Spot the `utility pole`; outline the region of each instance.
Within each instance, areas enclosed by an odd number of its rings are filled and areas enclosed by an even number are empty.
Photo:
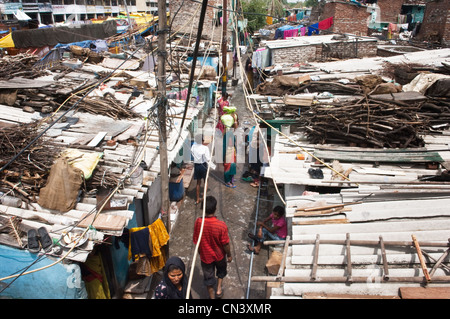
[[[222,46],[222,65],[223,69],[222,82],[222,95],[226,92],[227,82],[227,71],[228,73],[227,66],[227,19],[228,21],[227,12],[227,0],[223,0],[223,13],[222,15],[223,19]]]
[[[168,232],[170,233],[171,225],[170,214],[168,165],[167,148],[166,116],[167,101],[166,94],[166,76],[165,63],[167,55],[166,46],[167,19],[166,6],[166,0],[158,0],[158,21],[159,25],[158,36],[158,47],[157,54],[158,58],[157,69],[157,81],[159,102],[158,109],[159,141],[160,163],[161,185],[161,189],[162,201],[161,206],[162,220]]]

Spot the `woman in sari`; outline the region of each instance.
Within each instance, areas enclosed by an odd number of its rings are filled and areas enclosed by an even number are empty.
[[[232,188],[236,187],[233,182],[234,175],[236,175],[236,157],[235,138],[234,131],[238,126],[238,118],[236,112],[236,107],[224,107],[224,115],[222,115],[220,119],[224,126],[223,137],[224,173],[224,178],[225,186]]]
[[[219,120],[224,114],[224,109],[225,107],[229,107],[229,99],[228,101],[229,94],[225,92],[221,98],[219,98],[217,102],[218,106],[218,112]],[[220,119],[217,124],[216,129],[220,130],[223,134],[225,127]]]

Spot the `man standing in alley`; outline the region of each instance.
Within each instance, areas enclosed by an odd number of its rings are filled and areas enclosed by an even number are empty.
[[[191,149],[191,153],[193,157],[194,165],[194,175],[193,177],[196,182],[196,204],[200,203],[202,199],[200,195],[201,181],[206,179],[207,171],[208,167],[208,163],[210,160],[210,152],[209,148],[205,144],[204,136],[199,134],[195,136],[194,144],[193,144]]]
[[[230,242],[227,225],[222,221],[218,220],[215,215],[217,204],[216,198],[212,196],[207,196],[205,200],[205,215],[203,229],[199,247],[199,252],[204,279],[204,282],[207,287],[209,295],[211,299],[220,298],[223,296],[223,292],[222,285],[223,279],[227,274],[227,263],[232,261],[230,246]],[[203,218],[199,217],[195,222],[193,240],[194,244],[198,243]],[[217,281],[217,288],[214,292],[214,286]]]

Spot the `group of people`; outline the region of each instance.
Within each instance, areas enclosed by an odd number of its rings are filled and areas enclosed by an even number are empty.
[[[230,246],[230,238],[228,232],[228,228],[225,222],[218,219],[216,215],[217,201],[214,196],[207,196],[205,199],[205,218],[199,217],[195,220],[193,239],[193,243],[196,244],[200,241],[198,250],[200,258],[204,283],[207,288],[208,294],[210,299],[218,299],[222,298],[224,293],[223,284],[223,280],[227,274],[227,266],[232,260],[232,256]],[[187,299],[188,279],[186,273],[186,268],[184,262],[178,256],[173,256],[168,259],[164,268],[162,281],[157,285],[155,292],[155,299]],[[248,249],[253,253],[258,254],[265,240],[285,240],[287,233],[287,225],[284,208],[280,206],[276,206],[268,217],[261,222],[257,222],[258,230],[256,234],[249,233],[248,236],[254,241],[253,246],[249,244]],[[201,239],[199,238],[202,224],[203,222],[203,230]]]
[[[203,136],[197,135],[191,149],[194,163],[194,178],[196,182],[196,204],[201,203],[201,208],[205,205],[205,217],[196,218],[192,242],[198,246],[204,283],[210,299],[223,298],[223,280],[227,274],[227,266],[232,260],[228,230],[227,224],[216,217],[217,201],[214,196],[207,196],[204,201],[200,195],[201,181],[206,179],[208,164],[211,158],[210,151]],[[224,180],[225,186],[235,188],[233,178],[236,173],[236,152],[233,131],[239,124],[235,108],[229,105],[229,94],[225,93],[218,101],[218,108],[220,120],[215,128],[223,133],[224,161]],[[167,260],[163,274],[163,278],[155,290],[155,299],[185,299],[188,294],[188,281],[185,264],[179,257],[173,256]],[[249,233],[248,237],[254,242],[248,245],[248,250],[255,254],[259,253],[265,240],[282,240],[286,238],[287,232],[287,226],[284,207],[276,206],[268,217],[262,221],[257,223],[257,234]],[[250,171],[255,172],[261,167],[261,161],[259,160],[250,166]],[[203,223],[203,229],[201,239],[199,234]],[[252,137],[257,135],[251,132]]]
[[[236,113],[236,107],[230,106],[228,99],[230,95],[226,91],[217,103],[218,106],[219,120],[215,128],[223,135],[223,149],[224,183],[226,187],[235,188],[234,179],[234,175],[236,175],[236,152],[234,130],[238,127],[239,123],[238,117]],[[204,136],[196,136],[193,144],[191,148],[191,152],[194,164],[194,173],[193,177],[196,182],[196,204],[200,203],[202,199],[200,195],[201,183],[206,177],[209,162],[211,158],[210,150],[205,142]]]

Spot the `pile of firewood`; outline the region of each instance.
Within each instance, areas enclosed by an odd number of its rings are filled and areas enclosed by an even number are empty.
[[[367,99],[363,102],[356,102],[343,105],[317,105],[302,113],[300,120],[300,125],[306,128],[307,135],[311,143],[322,144],[329,143],[355,145],[366,147],[383,148],[383,147],[392,148],[421,147],[425,144],[420,134],[445,128],[450,122],[450,104],[444,101],[434,100],[406,105],[399,102],[388,102],[372,99]]]
[[[46,72],[33,68],[34,64],[39,60],[39,57],[35,55],[25,53],[21,53],[13,56],[6,56],[0,59],[0,80],[6,80],[10,79],[14,77],[19,77],[28,78],[32,79],[46,74]]]
[[[39,195],[40,188],[45,186],[52,166],[56,158],[60,155],[63,146],[52,142],[48,139],[44,141],[41,137],[27,147],[40,133],[42,128],[36,121],[32,123],[8,127],[0,129],[0,147],[2,158],[0,161],[0,167],[5,168],[0,173],[0,192],[7,193],[11,193],[27,202],[33,201],[34,198]],[[82,186],[88,191],[101,187],[115,187],[121,178],[121,174],[105,171],[101,167],[93,171],[92,177]],[[22,152],[20,156],[16,157],[19,152]]]
[[[106,95],[102,98],[91,97],[87,97],[82,100],[79,105],[79,109],[80,109],[88,113],[102,115],[110,117],[116,120],[131,118],[136,118],[140,116],[140,115],[129,109],[121,102],[110,95]],[[74,101],[68,104],[77,102]]]
[[[39,124],[35,121],[34,123],[17,125],[18,126],[5,127],[0,130],[0,147],[2,155],[2,159],[0,162],[1,168],[5,167],[0,174],[0,189],[4,192],[12,191],[26,197],[38,195],[40,187],[45,185],[49,172],[54,160],[58,155],[60,151],[60,147],[53,145],[49,147],[48,143],[45,144],[39,139],[26,149],[25,149],[39,134]],[[15,158],[21,151],[21,155]]]

